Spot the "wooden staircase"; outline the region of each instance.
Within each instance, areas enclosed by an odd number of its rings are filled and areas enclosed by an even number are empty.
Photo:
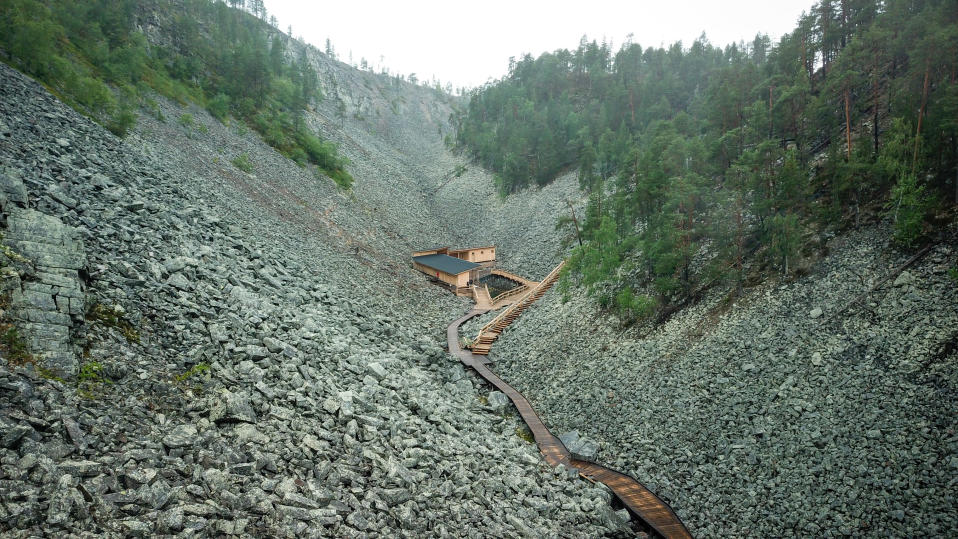
[[[556,282],[565,263],[564,260],[550,272],[546,277],[511,306],[507,308],[482,328],[472,345],[472,354],[487,355],[493,343],[504,330],[516,319],[521,315],[522,311],[540,298]]]
[[[490,309],[493,303],[487,286],[483,285],[479,286],[474,284],[472,288],[474,299],[476,303],[476,308],[483,309]]]

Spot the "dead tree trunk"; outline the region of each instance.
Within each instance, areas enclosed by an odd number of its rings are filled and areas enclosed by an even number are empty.
[[[846,83],[844,93],[845,114],[846,124],[846,161],[851,162],[851,139],[850,116],[850,94],[847,82]]]
[[[919,111],[916,133],[913,160],[913,174],[916,170],[920,136],[923,118],[925,111],[929,84],[930,68],[930,59],[926,59],[926,67],[924,77],[922,97],[921,105]]]
[[[573,207],[570,201],[567,200],[567,205],[569,206],[574,226],[576,232],[576,236],[580,247],[584,246],[583,244],[576,215]]]

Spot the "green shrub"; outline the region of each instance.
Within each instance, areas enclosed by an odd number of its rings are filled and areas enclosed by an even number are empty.
[[[219,93],[207,102],[207,109],[210,113],[213,116],[222,122],[225,120],[229,113],[230,103],[230,98],[225,94]]]
[[[191,128],[194,123],[194,117],[188,113],[184,113],[179,117],[178,121],[180,125],[186,128]]]
[[[112,93],[106,85],[101,81],[87,76],[79,79],[76,86],[75,97],[77,101],[91,112],[97,114],[108,113],[114,109],[115,105],[115,99]]]
[[[106,327],[116,329],[122,334],[127,341],[134,344],[140,342],[140,337],[139,333],[119,308],[106,306],[100,303],[93,303],[88,309],[85,316],[86,320],[94,324],[101,324]]]
[[[616,297],[616,305],[620,316],[628,322],[631,322],[647,318],[653,314],[656,306],[656,301],[652,298],[646,295],[635,296],[631,288],[626,286]]]
[[[925,220],[928,212],[932,205],[932,199],[926,194],[924,186],[920,185],[916,175],[912,173],[903,173],[891,192],[887,208],[888,214],[892,216],[894,224],[894,241],[904,247],[914,247],[923,236]]]
[[[0,345],[9,363],[16,365],[22,365],[30,362],[34,362],[34,358],[29,351],[25,341],[21,336],[16,328],[12,326],[8,326],[0,335]]]
[[[242,153],[231,160],[232,163],[239,169],[250,174],[253,170],[253,164],[250,159],[249,155],[246,153]]]
[[[188,381],[193,377],[207,372],[210,370],[210,366],[206,363],[201,362],[193,366],[185,372],[178,375],[174,376],[174,382],[181,383]]]
[[[81,364],[76,380],[78,393],[81,397],[89,399],[95,398],[105,385],[111,385],[114,383],[103,375],[103,365],[96,361],[89,361]]]
[[[121,137],[125,137],[135,124],[136,120],[136,116],[134,112],[128,108],[121,108],[112,118],[107,125],[107,127],[114,135]]]

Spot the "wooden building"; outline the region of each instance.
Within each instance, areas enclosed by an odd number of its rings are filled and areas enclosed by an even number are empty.
[[[478,279],[479,264],[471,262],[440,253],[413,256],[413,267],[418,270],[437,279],[453,288],[465,288],[473,281]]]
[[[437,247],[413,252],[413,267],[418,270],[444,283],[455,290],[465,288],[485,275],[489,274],[490,269],[495,263],[495,245],[466,249],[452,250],[448,247]]]
[[[447,246],[443,247],[436,247],[434,248],[421,250],[413,252],[413,258],[430,255],[437,254],[448,254],[450,248]]]
[[[494,263],[496,258],[495,250],[495,246],[487,246],[481,247],[453,250],[448,251],[449,255],[460,259],[482,264]]]

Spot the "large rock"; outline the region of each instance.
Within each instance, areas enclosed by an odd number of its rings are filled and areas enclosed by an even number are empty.
[[[594,460],[598,452],[598,443],[586,437],[580,435],[578,431],[573,430],[562,434],[558,438],[573,455],[574,457],[586,460]]]
[[[243,422],[256,423],[256,415],[249,401],[249,396],[244,392],[239,392],[235,393],[224,389],[218,398],[214,400],[209,413],[209,420],[216,422]]]
[[[494,411],[501,412],[509,406],[511,402],[505,394],[499,391],[491,391],[488,396],[487,400],[489,405]]]
[[[0,170],[0,209],[5,209],[10,202],[24,207],[28,201],[27,191],[17,172]]]
[[[63,223],[59,218],[33,210],[10,206],[4,241],[15,257],[22,257],[29,265],[21,277],[22,285],[11,293],[11,310],[14,321],[27,345],[27,349],[41,360],[44,366],[60,376],[71,377],[76,371],[77,361],[71,340],[71,331],[81,320],[85,305],[85,299],[78,271],[87,265],[84,245],[75,229]],[[9,178],[2,189],[16,193],[16,189],[11,187]]]

